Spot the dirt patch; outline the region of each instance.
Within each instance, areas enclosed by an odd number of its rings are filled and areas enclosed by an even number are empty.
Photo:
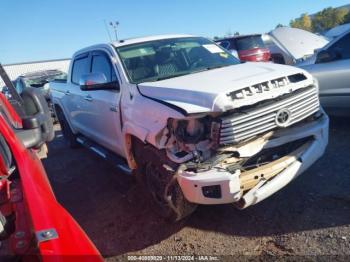
[[[223,255],[220,259],[230,261],[233,257],[267,259],[271,257],[300,257],[312,260],[323,257],[339,260],[350,259],[350,204],[349,200],[350,184],[350,126],[347,119],[336,119],[331,121],[330,136],[330,143],[325,156],[314,165],[304,174],[281,191],[259,204],[242,211],[237,210],[231,205],[209,206],[200,206],[196,212],[187,219],[176,224],[168,224],[153,213],[143,195],[142,191],[132,178],[120,173],[107,163],[85,149],[69,149],[60,135],[49,146],[49,157],[43,162],[59,202],[67,209],[84,229],[100,251],[110,261],[125,260],[127,255]]]

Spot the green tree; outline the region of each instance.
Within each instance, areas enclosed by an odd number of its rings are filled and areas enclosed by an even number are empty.
[[[345,8],[336,8],[328,7],[317,13],[315,15],[312,22],[312,27],[314,32],[322,32],[330,29],[338,25],[344,24],[348,18],[349,10]]]
[[[310,17],[307,13],[305,13],[300,16],[300,17],[290,21],[290,26],[294,28],[298,28],[309,31],[312,31],[312,21]]]
[[[344,17],[344,21],[343,24],[350,23],[350,12],[348,12],[348,14]]]
[[[282,24],[280,23],[278,24],[277,24],[275,28],[286,27]]]

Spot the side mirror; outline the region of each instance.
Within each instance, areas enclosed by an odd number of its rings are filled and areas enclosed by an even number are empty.
[[[85,91],[104,90],[119,90],[120,88],[119,83],[116,81],[108,82],[106,76],[102,73],[92,73],[83,75],[82,76],[79,82],[81,90]]]
[[[51,114],[47,102],[44,97],[41,91],[37,89],[32,87],[28,87],[23,92],[21,96],[23,100],[23,107],[25,115],[22,118],[22,129],[17,130],[17,135],[22,141],[26,148],[39,148],[45,143],[53,140],[54,136],[53,121],[52,123]]]
[[[4,94],[7,99],[11,99],[12,96],[10,92],[8,87],[6,86],[3,87],[1,92]]]
[[[321,50],[321,48],[318,48],[314,49],[313,55],[314,54],[316,54],[320,52]]]

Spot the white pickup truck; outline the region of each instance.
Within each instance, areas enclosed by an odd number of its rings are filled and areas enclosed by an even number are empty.
[[[83,144],[104,158],[113,159],[120,168],[131,171],[147,190],[157,211],[167,219],[178,220],[192,212],[198,204],[215,204],[234,203],[239,208],[246,208],[268,197],[285,186],[323,155],[328,141],[328,117],[320,107],[317,82],[306,71],[293,67],[268,63],[242,63],[225,50],[206,38],[184,35],[167,35],[132,39],[88,47],[75,53],[70,66],[67,82],[51,82],[52,98],[64,136],[72,146]]]

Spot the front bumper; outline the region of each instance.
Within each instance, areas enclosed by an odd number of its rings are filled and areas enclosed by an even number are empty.
[[[285,186],[309,167],[319,158],[322,156],[328,143],[328,129],[329,119],[325,113],[321,117],[314,121],[307,124],[303,123],[287,129],[282,129],[275,132],[273,138],[266,142],[263,148],[272,148],[307,137],[313,137],[313,139],[303,150],[292,163],[282,170],[270,180],[261,179],[256,186],[247,191],[243,191],[241,183],[239,170],[233,174],[225,170],[214,167],[207,171],[195,173],[184,171],[179,171],[177,178],[179,184],[186,198],[189,202],[201,204],[214,204],[237,203],[239,208],[245,208],[261,201],[273,194]]]

